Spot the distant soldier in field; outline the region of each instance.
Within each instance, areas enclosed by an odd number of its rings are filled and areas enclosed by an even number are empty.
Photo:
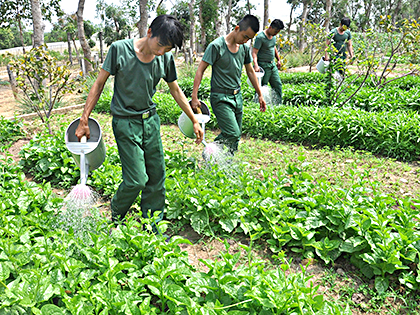
[[[352,37],[349,28],[351,22],[349,18],[345,17],[341,20],[340,26],[333,29],[330,33],[327,40],[327,46],[329,46],[332,41],[335,48],[337,52],[332,58],[332,63],[337,65],[338,69],[337,70],[343,77],[345,70],[344,64],[347,57],[347,50],[350,55],[351,60],[354,56],[352,41]],[[325,52],[324,60],[329,62],[328,52]]]
[[[254,69],[256,72],[260,71],[260,66],[264,71],[264,75],[262,79],[262,86],[267,85],[269,82],[276,95],[278,104],[282,104],[282,83],[278,72],[281,68],[280,56],[276,46],[276,36],[284,27],[283,21],[276,19],[269,25],[269,27],[257,35],[253,48],[252,53],[254,64]],[[278,61],[274,63],[274,57]]]

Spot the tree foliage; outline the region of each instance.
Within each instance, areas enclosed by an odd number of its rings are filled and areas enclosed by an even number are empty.
[[[0,27],[8,27],[14,24],[20,20],[32,20],[31,5],[31,0],[2,0],[0,3]],[[51,21],[54,15],[61,16],[64,14],[60,7],[60,0],[44,0],[40,2],[42,15],[45,20]]]
[[[9,48],[22,46],[22,44],[19,38],[19,30],[17,26],[13,24],[12,24],[8,27],[0,28],[0,49],[7,49]],[[23,32],[24,44],[26,45],[30,45],[31,41],[31,33],[26,31]]]
[[[132,16],[133,12],[130,9],[123,5],[107,4],[101,0],[97,5],[97,11],[100,17],[104,24],[104,40],[107,45],[111,45],[114,41],[122,39],[128,37],[129,33],[133,28],[134,24],[134,20]]]

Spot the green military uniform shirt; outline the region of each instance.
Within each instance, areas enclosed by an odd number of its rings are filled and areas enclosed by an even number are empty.
[[[162,77],[167,82],[174,82],[177,78],[174,59],[172,53],[168,52],[161,56],[156,56],[150,63],[145,63],[139,60],[134,49],[133,39],[127,39],[118,41],[113,43],[110,48],[102,68],[106,71],[115,76],[114,89],[114,95],[111,104],[111,111],[113,115],[126,116],[137,115],[150,109],[156,107],[153,103],[152,98],[156,91],[156,86]]]
[[[254,45],[252,46],[257,49],[258,49],[258,55],[257,53],[258,62],[264,62],[268,63],[272,62],[275,56],[275,52],[276,38],[274,35],[271,40],[267,38],[267,37],[264,31],[263,31],[256,36]]]
[[[329,37],[330,38],[332,39],[334,43],[333,44],[334,46],[337,50],[337,56],[341,58],[342,59],[346,59],[346,55],[347,47],[346,45],[349,40],[351,40],[351,32],[348,30],[344,31],[342,35],[338,33],[337,27],[330,32]]]
[[[229,89],[233,90],[239,88],[241,83],[241,76],[243,65],[251,63],[251,59],[250,50],[248,45],[240,45],[238,52],[232,53],[228,48],[224,37],[220,37],[210,43],[206,50],[202,59],[205,62],[212,65],[212,70],[211,87],[221,89]]]

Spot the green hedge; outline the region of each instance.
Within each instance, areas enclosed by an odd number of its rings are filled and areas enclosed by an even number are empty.
[[[280,72],[279,75],[283,84],[290,84],[294,85],[303,84],[313,83],[318,84],[324,81],[326,75],[316,71],[314,72],[302,72],[290,73]],[[420,87],[420,76],[411,75],[393,81],[387,84],[386,87],[391,87],[395,89],[409,90],[414,87]],[[371,78],[366,79],[366,86],[373,87],[373,82]],[[355,84],[359,84],[363,81],[363,77],[359,77],[355,82]],[[391,77],[387,80],[392,79]]]
[[[405,90],[397,89],[391,86],[388,86],[379,90],[369,87],[364,87],[349,101],[345,105],[345,107],[350,107],[354,109],[362,109],[368,111],[393,111],[397,110],[420,111],[420,86],[413,87],[409,90]],[[325,96],[325,86],[322,84],[313,84],[308,83],[299,85],[283,84],[283,104],[291,106],[328,106]],[[358,86],[352,86],[348,93],[341,95],[338,100],[339,104],[345,101],[351,92],[356,90]]]
[[[335,147],[336,146],[351,147],[394,158],[410,161],[418,159],[420,152],[420,136],[419,115],[415,113],[408,113],[403,111],[375,113],[358,110],[311,107],[302,106],[298,108],[283,106],[263,114],[254,108],[245,109],[243,120],[243,132],[256,137],[267,138],[273,140],[285,140],[315,145]]]
[[[292,84],[294,85],[299,84],[303,84],[312,83],[319,84],[325,77],[325,75],[318,72],[302,72],[290,73],[280,72],[279,75],[281,80],[283,84]]]

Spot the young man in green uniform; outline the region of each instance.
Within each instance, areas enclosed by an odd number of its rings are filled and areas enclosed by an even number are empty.
[[[351,22],[349,18],[345,17],[342,19],[339,27],[333,29],[330,33],[327,40],[327,46],[330,46],[332,40],[336,51],[337,51],[334,57],[332,57],[332,61],[337,64],[339,74],[344,76],[344,67],[345,61],[347,57],[346,51],[348,50],[350,55],[350,59],[352,59],[354,55],[352,44],[351,35],[349,28]],[[325,54],[324,60],[327,61],[329,60],[328,53],[327,51]],[[336,60],[341,58],[341,61]]]
[[[209,44],[199,65],[195,76],[191,104],[195,110],[200,104],[198,97],[198,91],[204,72],[210,64],[212,66],[211,83],[211,91],[210,100],[213,111],[217,119],[221,133],[216,137],[215,141],[227,146],[231,155],[237,150],[242,131],[243,100],[240,88],[243,65],[245,65],[246,72],[259,97],[260,108],[261,112],[266,110],[266,104],[263,97],[253,68],[251,64],[251,59],[249,46],[244,45],[248,40],[253,38],[259,29],[259,20],[254,16],[250,15],[246,15],[230,33],[225,37],[220,37]]]
[[[164,156],[160,132],[160,119],[156,112],[156,105],[152,100],[157,85],[162,77],[167,83],[171,94],[182,110],[186,113],[193,123],[197,144],[203,140],[203,132],[184,94],[180,89],[176,81],[177,77],[174,58],[170,50],[176,46],[181,47],[183,39],[182,26],[174,17],[167,15],[162,15],[153,20],[145,38],[122,40],[113,43],[108,52],[106,59],[98,76],[89,93],[79,125],[76,131],[76,135],[80,140],[85,134],[89,139],[90,133],[88,125],[88,118],[97,103],[109,75],[115,75],[113,98],[111,104],[111,112],[113,116],[112,125],[122,166],[122,174],[123,180],[111,201],[112,219],[115,223],[122,220],[142,190],[141,207],[143,217],[148,217],[149,212],[161,211],[158,218],[162,219],[165,202],[165,169]]]
[[[269,27],[257,35],[253,46],[252,55],[254,63],[254,69],[256,72],[260,71],[260,66],[264,71],[264,75],[261,84],[263,86],[269,83],[276,93],[278,104],[282,104],[282,83],[280,79],[278,70],[281,69],[280,57],[276,45],[276,36],[284,27],[283,21],[276,19],[270,24]],[[277,63],[274,63],[274,58],[277,58]]]

